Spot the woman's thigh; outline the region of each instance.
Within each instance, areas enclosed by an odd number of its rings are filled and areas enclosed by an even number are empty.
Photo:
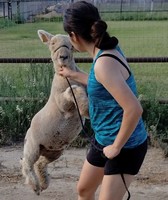
[[[101,183],[104,175],[104,168],[102,167],[97,167],[92,165],[86,160],[85,160],[80,176],[77,188],[79,192],[87,192],[94,193],[98,187]]]
[[[126,192],[126,188],[120,174],[115,174],[113,175],[104,175],[104,176],[101,187],[99,198],[99,200],[122,200],[124,195]],[[126,183],[127,188],[129,187],[134,178],[134,176],[132,175],[124,174],[124,178]]]

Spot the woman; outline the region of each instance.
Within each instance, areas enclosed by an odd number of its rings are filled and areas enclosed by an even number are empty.
[[[69,8],[65,11],[63,24],[64,29],[68,34],[73,47],[80,52],[88,52],[93,59],[93,63],[89,75],[83,72],[75,72],[63,67],[58,73],[63,76],[81,83],[87,87],[89,103],[89,110],[91,125],[95,134],[94,144],[91,148],[84,163],[77,188],[78,194],[78,200],[93,200],[98,186],[101,185],[99,200],[121,200],[132,181],[133,181],[134,175],[138,173],[144,159],[147,149],[147,136],[141,116],[143,111],[137,97],[136,87],[133,75],[125,58],[121,50],[118,45],[118,40],[114,37],[110,37],[106,30],[108,25],[101,19],[97,9],[90,3],[82,1],[71,4]],[[103,151],[104,156],[101,155]]]

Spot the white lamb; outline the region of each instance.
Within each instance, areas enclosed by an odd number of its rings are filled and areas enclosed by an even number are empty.
[[[68,67],[76,71],[80,71],[75,64],[73,56],[73,48],[69,40],[68,36],[62,35],[56,35],[54,36],[47,32],[39,29],[38,34],[42,42],[48,45],[51,52],[51,56],[54,66],[55,73],[52,84],[50,96],[45,106],[33,117],[30,128],[29,128],[25,137],[23,157],[21,161],[23,175],[26,179],[26,183],[30,185],[37,195],[39,195],[41,191],[46,189],[49,185],[49,180],[47,170],[47,165],[57,159],[61,156],[63,152],[78,135],[82,129],[81,123],[74,100],[71,90],[66,79],[61,76],[57,73],[59,68],[63,66]],[[88,101],[86,92],[85,88],[81,85],[73,81],[70,81],[78,104],[82,120],[86,117],[88,117]]]

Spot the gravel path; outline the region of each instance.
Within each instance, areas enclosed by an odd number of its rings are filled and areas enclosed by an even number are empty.
[[[79,149],[73,148],[66,150],[64,154],[60,159],[49,165],[49,172],[51,175],[51,180],[49,188],[45,191],[42,192],[40,196],[36,196],[27,185],[24,185],[24,180],[21,174],[21,171],[19,161],[22,156],[23,147],[20,144],[20,146],[0,148],[0,200],[40,200],[77,200],[76,190],[76,186],[82,165],[85,158],[86,153],[86,149]],[[161,150],[157,148],[150,147],[141,170],[132,184],[130,188],[131,196],[131,200],[168,200],[168,158],[166,159],[164,158]],[[127,194],[125,198],[126,200]]]

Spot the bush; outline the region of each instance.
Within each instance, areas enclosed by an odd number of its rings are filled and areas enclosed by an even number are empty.
[[[0,18],[0,29],[8,27],[15,26],[16,24],[14,21],[7,19]]]
[[[5,102],[1,103],[0,110],[0,144],[10,145],[11,144],[22,141],[26,133],[26,132],[30,125],[31,120],[36,112],[43,106],[44,102],[44,100],[34,101],[29,101],[28,102],[26,98],[23,98],[20,102],[14,101],[3,101]]]
[[[31,120],[35,114],[43,107],[47,100],[50,93],[51,84],[53,77],[53,69],[52,64],[32,64],[29,66],[21,67],[17,73],[17,68],[11,71],[10,77],[3,73],[0,74],[0,96],[3,97],[3,96],[8,97],[5,101],[1,101],[0,112],[0,144],[10,144],[22,141],[30,124]],[[151,144],[160,146],[163,150],[166,156],[168,156],[168,127],[167,123],[168,115],[168,104],[161,104],[152,98],[141,102],[144,110],[143,117],[148,132],[150,137]],[[85,147],[88,143],[88,139],[93,133],[90,125],[90,121],[86,120],[85,126],[87,127],[86,135],[83,131],[81,133],[73,143],[72,146],[79,147]]]
[[[149,12],[151,11],[145,12],[140,12],[136,11],[128,12],[130,11],[122,12],[114,12],[116,11],[112,12],[112,11],[110,12],[102,12],[101,15],[102,18],[107,21],[138,21],[151,20],[149,21],[154,20],[167,20],[168,18],[167,12]]]
[[[0,113],[0,144],[11,144],[14,142],[20,142],[24,137],[27,130],[30,125],[30,122],[33,116],[43,107],[46,102],[46,100],[50,94],[51,82],[53,78],[53,67],[51,67],[51,64],[45,64],[45,66],[40,64],[34,64],[29,66],[31,67],[26,66],[24,71],[23,68],[19,69],[17,74],[16,72],[17,67],[12,73],[10,77],[5,74],[6,73],[1,73],[0,78],[0,94],[1,98]],[[4,101],[2,100],[5,96]],[[23,77],[27,77],[23,79]]]
[[[165,156],[168,156],[168,115],[168,104],[159,104],[159,102],[155,100],[149,100],[151,101],[146,101],[142,103],[144,111],[143,116],[149,136],[151,145],[156,146],[158,146],[162,148],[164,152]]]

